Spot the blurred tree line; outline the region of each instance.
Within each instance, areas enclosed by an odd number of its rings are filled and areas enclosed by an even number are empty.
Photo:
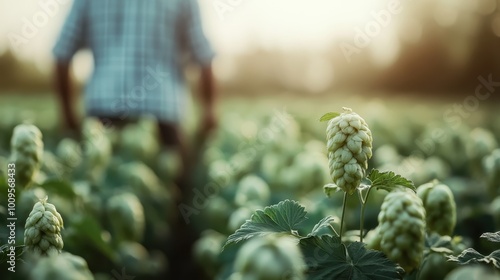
[[[229,57],[221,54],[216,63],[221,89],[232,94],[268,94],[272,92],[325,93],[333,90],[352,89],[363,91],[402,91],[423,93],[430,92],[471,93],[479,83],[477,79],[481,74],[484,78],[491,74],[493,81],[500,81],[500,0],[454,1],[443,0],[435,1],[401,2],[403,12],[392,16],[386,26],[381,26],[379,34],[375,34],[366,47],[358,48],[356,53],[347,58],[345,51],[340,46],[346,42],[354,46],[353,39],[355,31],[349,36],[331,42],[331,46],[324,51],[285,50],[264,48],[256,46],[251,52]],[[2,74],[0,81],[0,91],[46,91],[51,89],[51,73],[41,71],[28,61],[20,61],[8,50],[0,58],[0,70]],[[375,17],[366,22],[376,21]],[[381,61],[384,56],[391,57]],[[365,26],[357,26],[362,30]]]

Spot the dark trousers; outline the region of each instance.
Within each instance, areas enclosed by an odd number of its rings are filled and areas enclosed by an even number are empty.
[[[193,243],[199,238],[198,234],[185,223],[183,219],[179,216],[173,226],[175,229],[173,238],[175,248],[165,250],[171,263],[169,274],[170,279],[204,279],[198,266],[194,263],[191,255]],[[183,164],[183,171],[180,176],[176,181],[176,183],[180,190],[180,197],[177,198],[178,205],[191,197],[191,189],[188,182],[189,178],[190,165],[189,155],[184,137],[179,127],[173,124],[158,121],[158,128],[160,140],[164,147],[176,149],[181,153]],[[123,128],[126,125],[137,120],[122,119],[117,117],[98,117],[105,127]]]

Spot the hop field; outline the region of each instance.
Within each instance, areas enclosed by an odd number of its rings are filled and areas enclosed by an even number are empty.
[[[0,119],[0,220],[8,222],[15,216],[15,227],[0,227],[0,277],[4,279],[172,279],[498,279],[500,266],[500,121],[494,104],[481,104],[480,108],[465,115],[450,111],[456,101],[427,102],[402,98],[389,100],[349,97],[339,99],[274,97],[257,101],[227,99],[221,105],[219,130],[200,147],[194,170],[189,175],[191,187],[183,197],[175,179],[182,167],[177,152],[160,148],[153,119],[145,117],[121,130],[106,128],[94,119],[85,119],[81,139],[75,139],[61,133],[50,109],[53,104],[22,103],[23,110],[5,108]],[[184,130],[192,136],[196,124],[188,120]],[[16,273],[8,271],[14,263]],[[8,202],[15,196],[15,206]]]

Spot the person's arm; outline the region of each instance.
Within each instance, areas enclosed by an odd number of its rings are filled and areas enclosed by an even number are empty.
[[[63,25],[59,36],[53,49],[53,53],[55,58],[55,89],[61,105],[62,118],[62,122],[67,130],[74,133],[79,131],[79,124],[76,115],[74,98],[72,88],[71,78],[69,70],[72,58],[77,51],[85,45],[86,34],[85,29],[87,24],[86,20],[87,0],[74,0],[69,13]]]
[[[202,109],[201,122],[201,126],[204,134],[208,133],[212,130],[217,127],[217,120],[215,111],[216,97],[216,87],[211,65],[206,66],[201,66],[200,77],[200,98]]]
[[[212,69],[212,61],[215,54],[209,42],[204,33],[201,18],[199,6],[197,0],[187,0],[182,2],[185,8],[185,12],[182,19],[184,23],[183,27],[181,31],[184,36],[180,36],[187,40],[185,45],[190,53],[191,57],[200,69],[200,91],[199,96],[201,109],[200,132],[203,136],[207,136],[209,132],[216,128],[217,120],[215,112],[216,94],[215,80]]]
[[[75,112],[75,105],[73,93],[69,68],[70,64],[67,62],[62,62],[60,61],[56,63],[56,71],[55,75],[56,79],[56,90],[60,101],[63,119],[65,128],[71,131],[76,132],[79,130],[79,126]]]

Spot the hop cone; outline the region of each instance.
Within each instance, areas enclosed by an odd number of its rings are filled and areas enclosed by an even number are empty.
[[[236,273],[231,276],[231,279],[258,280],[304,279],[303,270],[305,267],[301,252],[294,241],[288,237],[265,236],[267,237],[253,239],[244,245],[237,254],[234,269]]]
[[[500,149],[495,149],[491,154],[483,158],[483,168],[486,174],[486,179],[491,196],[496,196],[500,194]]]
[[[63,164],[70,168],[74,168],[80,164],[82,160],[82,152],[79,143],[74,140],[69,138],[65,138],[60,141],[58,145],[56,150],[56,154],[60,159]]]
[[[36,126],[27,124],[22,124],[15,127],[11,141],[11,148],[12,152],[11,156],[11,160],[16,166],[16,185],[25,187],[29,185],[39,170],[41,165],[41,160],[43,156],[43,148],[42,133]]]
[[[248,175],[239,181],[237,188],[235,196],[235,204],[240,207],[245,206],[260,206],[267,205],[269,201],[271,193],[268,184],[262,179],[258,176],[254,175]]]
[[[63,227],[63,220],[53,204],[47,203],[47,198],[45,198],[36,203],[33,208],[26,221],[24,236],[24,242],[27,250],[35,255],[44,255],[53,256],[59,254],[63,246],[63,241],[60,232]]]
[[[124,193],[122,194],[116,195],[110,198],[107,205],[107,213],[113,227],[115,233],[120,239],[131,241],[138,241],[142,240],[145,224],[144,209],[139,199],[133,193]]]
[[[85,120],[83,127],[84,143],[84,153],[87,166],[88,174],[91,180],[98,181],[103,178],[104,172],[110,161],[112,149],[110,141],[105,133],[105,129],[101,122],[93,117]]]
[[[66,252],[47,258],[40,258],[31,269],[29,277],[30,280],[63,280],[70,279],[89,280],[93,280],[94,278],[88,267],[87,262],[81,257]]]
[[[411,192],[398,191],[389,193],[384,200],[378,218],[379,223],[378,232],[381,236],[380,243],[381,248],[388,258],[398,263],[404,268],[406,272],[410,272],[415,268],[419,266],[423,254],[425,235],[425,211],[422,202],[418,196]]]
[[[354,193],[365,175],[368,164],[368,160],[372,155],[372,136],[367,124],[360,116],[348,108],[344,108],[345,112],[329,121],[327,129],[327,145],[330,173],[334,183],[341,189],[350,194]]]
[[[417,194],[423,202],[424,207],[426,211],[426,223],[427,231],[432,232],[436,232],[442,235],[452,235],[456,222],[456,206],[453,195],[449,187],[436,180],[420,186],[417,190]]]

